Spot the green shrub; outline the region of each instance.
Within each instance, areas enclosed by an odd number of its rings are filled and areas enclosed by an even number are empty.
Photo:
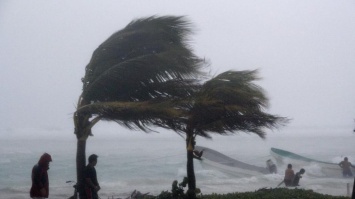
[[[220,194],[199,195],[198,198],[207,199],[349,199],[349,197],[341,196],[334,196],[323,194],[317,193],[311,190],[299,189],[278,188],[272,189],[268,189],[264,188],[253,192],[248,192]],[[156,199],[174,199],[173,194],[166,191],[161,193]]]
[[[317,193],[311,190],[297,189],[280,188],[276,188],[274,189],[261,189],[254,192],[233,193],[223,194],[218,194],[204,195],[203,198],[206,199],[349,199],[349,197],[341,196],[334,196]]]
[[[188,183],[188,178],[186,177],[184,177],[183,181],[180,183],[179,184],[177,180],[173,181],[172,186],[171,193],[167,191],[160,192],[162,193],[155,198],[159,199],[189,199],[189,195],[192,194],[187,191],[185,194],[184,189]],[[201,192],[199,188],[196,188],[195,193],[198,194]]]

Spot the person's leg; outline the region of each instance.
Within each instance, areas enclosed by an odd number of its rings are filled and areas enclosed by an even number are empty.
[[[87,187],[85,187],[85,191],[87,199],[93,199],[93,195],[91,189]]]
[[[342,174],[343,172],[343,177],[346,177],[347,175],[346,171],[344,169],[343,171]]]
[[[343,173],[344,177],[352,177],[353,175],[351,171],[350,170],[348,171],[344,171]]]
[[[97,192],[93,192],[92,196],[94,196],[91,198],[95,199],[99,199]]]

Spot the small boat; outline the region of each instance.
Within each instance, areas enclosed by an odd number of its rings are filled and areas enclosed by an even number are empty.
[[[252,176],[265,174],[269,174],[271,173],[269,168],[265,166],[266,167],[257,166],[249,164],[236,160],[221,153],[206,147],[199,146],[195,146],[195,150],[199,151],[203,151],[202,157],[198,158],[201,162],[203,164],[205,164],[221,170],[228,173],[239,176]],[[274,164],[275,168],[276,170],[276,166]],[[272,160],[268,160],[269,162]]]
[[[318,166],[321,172],[319,173],[311,173],[306,171],[308,174],[313,175],[320,177],[342,177],[342,171],[339,165],[335,163],[327,162],[313,159],[302,156],[285,150],[275,148],[271,148],[270,152],[273,157],[275,158],[278,165],[281,164],[286,164],[290,163],[293,165],[295,165],[303,167],[312,166]],[[354,168],[353,171],[354,173]]]

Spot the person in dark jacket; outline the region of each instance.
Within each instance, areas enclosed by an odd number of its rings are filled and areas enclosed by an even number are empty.
[[[47,172],[49,168],[49,164],[52,160],[51,156],[47,153],[44,153],[40,158],[37,164],[33,166],[31,177],[32,181],[32,185],[30,191],[30,197],[35,199],[39,199],[48,198],[49,194],[49,183],[48,174]]]
[[[97,163],[97,158],[99,157],[95,154],[91,154],[88,159],[89,163],[88,164],[85,168],[84,170],[85,186],[85,191],[87,199],[98,199],[98,193],[97,193],[100,189],[99,183],[98,183],[96,171],[95,167]]]

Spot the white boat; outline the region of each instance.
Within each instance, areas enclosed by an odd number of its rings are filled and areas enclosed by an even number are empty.
[[[285,150],[275,148],[271,148],[270,153],[276,160],[278,164],[282,164],[285,165],[289,164],[296,165],[300,167],[304,167],[306,170],[307,174],[319,177],[342,177],[342,170],[338,164],[329,162],[321,161],[305,157]],[[307,172],[307,167],[310,168],[318,167],[320,171],[321,172]],[[355,170],[352,168],[353,174]]]
[[[265,167],[257,166],[249,164],[236,160],[221,153],[206,147],[199,146],[195,146],[195,150],[202,151],[203,149],[203,154],[199,160],[200,160],[202,164],[208,165],[228,173],[239,176],[252,176],[266,174],[270,174],[269,168]]]

